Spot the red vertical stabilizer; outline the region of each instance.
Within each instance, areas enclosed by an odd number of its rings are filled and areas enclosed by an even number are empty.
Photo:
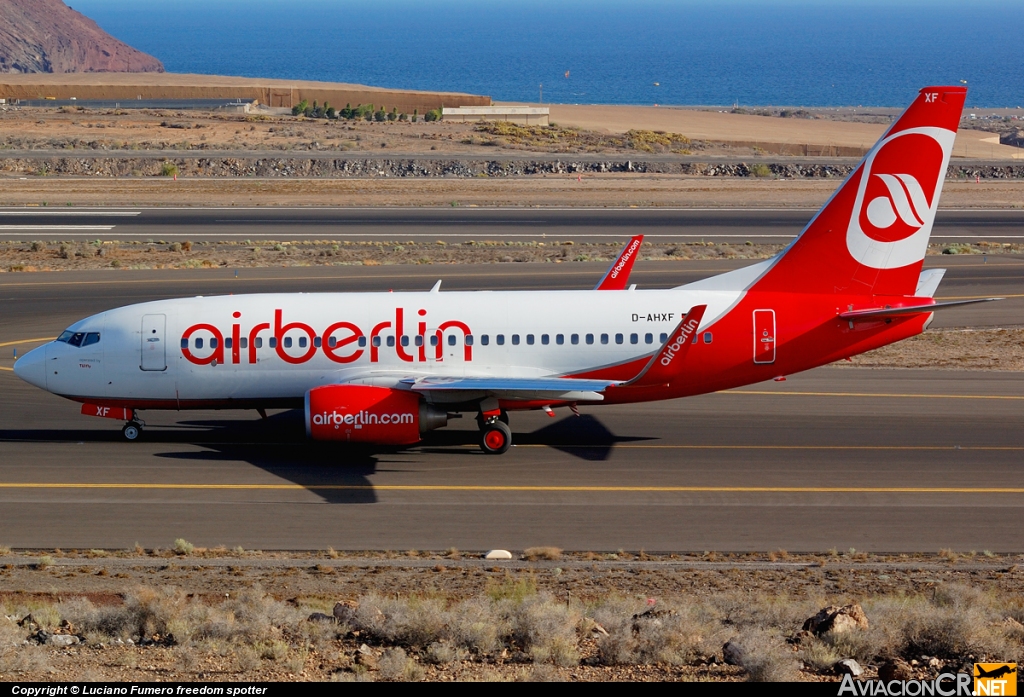
[[[917,285],[966,95],[965,87],[926,87],[876,144],[849,177],[766,274],[754,285],[757,291],[867,295],[913,295]]]

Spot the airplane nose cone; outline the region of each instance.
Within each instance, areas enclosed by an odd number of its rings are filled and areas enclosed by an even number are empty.
[[[45,351],[45,345],[32,350],[17,360],[14,364],[14,373],[23,380],[42,389],[46,390]]]

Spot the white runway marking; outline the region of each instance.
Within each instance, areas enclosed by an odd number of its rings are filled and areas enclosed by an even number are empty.
[[[31,232],[38,231],[111,231],[115,226],[113,225],[0,225],[0,230],[7,231],[27,231]],[[2,232],[0,235],[5,236],[12,236],[12,233]]]
[[[6,211],[0,210],[0,216],[44,216],[48,215],[55,216],[117,216],[121,217],[136,216],[140,215],[141,211],[120,211],[78,210],[73,208],[60,210],[56,209],[48,209],[46,210],[34,209],[10,210]]]

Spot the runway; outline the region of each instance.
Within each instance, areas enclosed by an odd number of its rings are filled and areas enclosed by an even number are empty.
[[[488,549],[550,545],[579,550],[718,551],[843,549],[935,552],[942,548],[1019,551],[1024,541],[1019,524],[1024,498],[1018,470],[1024,453],[1024,377],[974,373],[824,369],[780,383],[660,404],[585,409],[583,417],[513,414],[516,447],[500,458],[480,454],[472,421],[464,420],[408,450],[367,452],[307,444],[295,412],[281,412],[262,423],[253,413],[151,413],[145,442],[120,443],[117,423],[79,417],[74,406],[0,374],[6,397],[0,409],[0,504],[4,513],[4,545],[34,548],[112,548],[168,546],[179,536],[199,545],[275,549]]]
[[[277,412],[265,423],[252,412],[148,412],[145,441],[121,443],[118,422],[80,417],[76,405],[31,387],[0,369],[0,477],[1,543],[18,548],[110,548],[168,546],[180,536],[198,545],[275,549],[486,549],[552,545],[575,550],[720,551],[849,549],[896,552],[958,550],[1022,551],[1024,542],[1019,523],[1024,496],[1019,470],[1024,454],[1024,376],[1016,373],[823,368],[779,382],[664,403],[583,409],[583,415],[513,414],[515,447],[503,457],[481,455],[472,419],[459,420],[412,449],[361,451],[307,443],[296,412]],[[426,289],[440,276],[445,289],[591,287],[605,265],[603,264],[278,269],[232,270],[7,274],[0,278],[0,351],[24,350],[86,315],[120,304],[178,295],[272,291]],[[1012,257],[930,257],[927,264],[949,266],[939,296],[1006,295],[1011,299],[939,315],[946,326],[1021,325],[1024,264]],[[733,261],[645,262],[633,272],[641,287],[668,287],[747,263]]]
[[[441,240],[451,242],[494,240],[540,241],[554,239],[581,242],[605,242],[628,239],[632,234],[645,233],[651,242],[683,242],[690,241],[783,243],[795,237],[815,213],[815,209],[566,209],[406,208],[146,208],[98,209],[25,207],[0,209],[0,239],[25,240],[101,239],[182,241],[204,239],[227,240],[309,239],[332,240]],[[1024,210],[939,210],[932,237],[936,242],[1024,241]]]

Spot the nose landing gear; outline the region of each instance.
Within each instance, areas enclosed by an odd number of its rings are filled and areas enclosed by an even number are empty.
[[[138,440],[142,435],[144,429],[145,423],[133,413],[131,419],[126,423],[122,429],[122,434],[125,439],[130,442]]]

